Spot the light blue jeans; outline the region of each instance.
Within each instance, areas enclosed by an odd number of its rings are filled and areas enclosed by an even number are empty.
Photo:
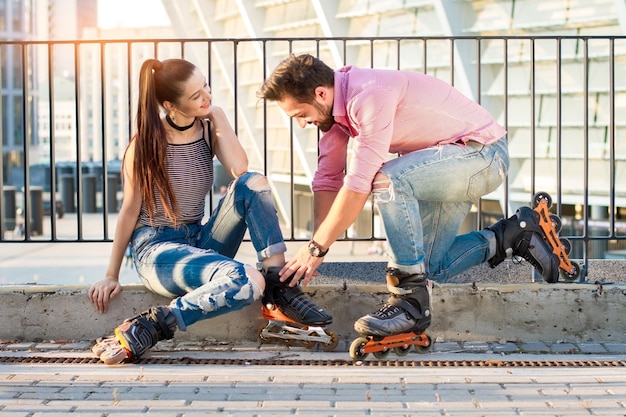
[[[434,147],[409,153],[384,164],[380,171],[390,178],[391,185],[387,188],[377,188],[374,183],[374,200],[382,217],[389,247],[389,266],[410,273],[426,273],[429,279],[443,281],[485,261],[495,254],[495,235],[487,229],[457,236],[460,227],[471,207],[481,197],[495,190],[506,179],[509,163],[507,144],[504,138],[490,145],[468,142],[466,146],[454,144]]]
[[[184,331],[190,325],[198,321],[243,308],[261,296],[247,276],[243,264],[233,259],[237,252],[247,229],[260,261],[275,254],[287,252],[279,224],[270,186],[261,174],[248,172],[232,182],[206,224],[187,224],[177,228],[144,226],[135,230],[131,243],[136,269],[143,284],[153,292],[171,298],[176,297],[169,305],[176,318],[179,329]]]

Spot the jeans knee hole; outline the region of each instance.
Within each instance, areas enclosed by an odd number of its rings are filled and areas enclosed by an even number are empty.
[[[261,191],[270,189],[270,187],[266,177],[260,174],[254,174],[247,180],[246,184],[250,190]]]

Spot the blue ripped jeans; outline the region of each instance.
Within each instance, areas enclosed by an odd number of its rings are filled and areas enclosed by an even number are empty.
[[[153,292],[173,299],[170,307],[176,318],[179,329],[184,331],[190,325],[198,321],[243,308],[261,296],[261,292],[248,278],[243,264],[233,259],[237,252],[247,229],[259,260],[287,251],[279,224],[269,184],[260,174],[248,172],[231,183],[226,194],[220,201],[206,224],[187,224],[175,229],[171,227],[140,227],[134,231],[131,242],[136,269],[143,284]],[[265,180],[265,186],[255,186]]]
[[[390,259],[388,266],[409,273],[426,273],[429,279],[443,281],[487,260],[495,253],[495,236],[490,230],[475,231],[457,236],[458,230],[472,206],[481,197],[495,190],[506,178],[509,162],[506,140],[504,138],[487,146],[469,141],[466,146],[454,144],[438,146],[409,153],[385,163],[379,172],[390,178],[391,184],[387,189],[375,183],[373,193],[375,202],[381,214],[388,242]]]

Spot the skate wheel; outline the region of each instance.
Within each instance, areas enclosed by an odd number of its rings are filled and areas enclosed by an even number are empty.
[[[116,365],[121,363],[128,358],[128,353],[121,345],[114,348],[112,348],[102,353],[100,356],[101,361],[108,365]]]
[[[303,348],[309,349],[313,348],[315,346],[316,342],[311,340],[300,340],[299,342],[300,346],[305,347]],[[316,334],[311,334],[314,335]]]
[[[572,247],[571,241],[569,239],[565,238],[559,238],[563,251],[568,255],[570,254]]]
[[[394,353],[398,356],[405,356],[409,353],[411,349],[411,345],[410,345],[406,347],[398,347],[394,348]]]
[[[428,342],[428,346],[414,345],[415,347],[415,351],[418,353],[423,354],[429,352],[432,346],[432,341],[431,337],[427,335]]]
[[[368,354],[364,352],[364,346],[368,343],[368,339],[363,337],[359,337],[353,341],[350,347],[349,352],[351,357],[354,361],[363,360],[367,358]]]
[[[384,350],[386,351],[381,351],[373,352],[373,356],[378,359],[381,360],[382,360],[386,359],[389,355],[391,351],[389,350]]]
[[[555,214],[550,214],[549,217],[552,224],[557,234],[558,233],[559,233],[562,227],[562,222],[560,218]]]
[[[339,339],[335,332],[328,330],[327,333],[331,338],[331,340],[327,343],[320,344],[321,348],[325,351],[333,351],[337,347]]]
[[[92,352],[95,356],[99,357],[107,350],[108,346],[117,345],[119,344],[116,339],[114,335],[103,337],[96,339],[95,343],[92,347]]]
[[[290,347],[294,345],[294,339],[280,339],[280,342],[285,346]]]
[[[561,243],[561,249],[563,249],[563,253],[564,252],[569,255],[572,250],[572,243],[569,239],[562,237],[558,239]]]
[[[269,337],[263,336],[263,331],[266,327],[266,325],[261,325],[257,333],[258,339],[260,343],[264,344],[268,344],[272,342],[274,338],[273,337]]]
[[[552,197],[547,193],[543,192],[539,192],[534,195],[533,200],[533,204],[534,204],[533,208],[538,206],[541,202],[543,200],[547,201],[546,202],[547,208],[550,209],[552,205]]]
[[[570,273],[561,269],[560,272],[561,277],[566,281],[571,282],[575,281],[580,275],[581,271],[580,267],[577,263],[573,262],[571,262],[572,265],[574,270]]]

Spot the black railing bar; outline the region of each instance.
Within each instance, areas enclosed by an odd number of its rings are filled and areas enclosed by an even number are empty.
[[[82,187],[83,183],[82,164],[81,134],[80,101],[80,60],[79,45],[74,44],[74,66],[75,82],[74,86],[75,100],[76,124],[76,137],[75,141],[76,147],[76,187],[77,225],[77,233],[79,240],[83,238],[83,226],[82,222],[83,206],[82,196],[83,192]]]
[[[100,45],[100,93],[101,115],[100,131],[101,135],[102,167],[101,179],[102,187],[102,206],[103,228],[103,234],[104,238],[109,238],[109,227],[108,216],[109,212],[108,207],[108,199],[109,195],[108,190],[108,154],[106,144],[106,128],[105,124],[106,118],[106,109],[107,111],[105,96],[107,90],[106,87],[106,69],[104,64],[105,60],[105,49],[104,45]]]
[[[30,150],[29,137],[27,133],[29,128],[27,113],[29,112],[28,99],[28,94],[24,93],[21,100],[22,110],[21,118],[22,126],[22,144],[24,152],[24,191],[23,195],[24,201],[24,238],[29,241],[32,237],[32,229],[30,220],[32,209],[32,202],[30,196],[30,188],[31,186],[29,164],[30,166]],[[25,92],[29,91],[28,86],[27,70],[28,66],[26,55],[27,55],[27,44],[21,44],[21,64],[22,66],[20,75],[21,77],[21,85]]]
[[[50,158],[50,205],[51,211],[50,215],[51,235],[51,240],[55,242],[57,233],[56,214],[56,200],[57,182],[56,169],[54,169],[56,162],[55,146],[56,138],[56,129],[54,129],[55,111],[54,101],[55,89],[54,77],[52,72],[54,59],[54,49],[51,43],[48,48],[47,60],[48,58],[48,87],[49,101],[48,106],[49,118],[48,129],[49,141],[48,145]]]
[[[238,67],[238,63],[237,56],[238,58],[237,49],[239,44],[236,40],[233,44],[233,83],[232,87],[233,91],[233,120],[233,127],[236,134],[238,134],[238,101],[238,71],[236,70]]]
[[[295,197],[294,199],[295,181],[294,168],[295,164],[294,159],[294,149],[295,147],[294,142],[296,139],[294,129],[294,122],[293,118],[289,118],[289,136],[290,140],[289,144],[290,154],[289,160],[290,170],[290,176],[289,174],[290,182],[289,184],[290,188],[290,214],[289,218],[290,226],[290,239],[292,242],[295,238]],[[288,44],[288,51],[290,55],[293,50],[293,41],[289,39]],[[319,147],[318,149],[318,156],[319,154]]]
[[[16,213],[10,213],[8,216],[5,212],[4,204],[0,204],[0,242],[4,241],[5,227],[5,223],[4,219],[9,218],[13,218],[17,221],[16,217]],[[4,159],[4,158],[0,157],[0,194],[4,202]],[[0,155],[4,155],[3,140],[0,140]],[[0,112],[4,112],[4,106],[1,99],[0,102]],[[4,59],[3,56],[3,51],[0,47],[0,59]],[[0,80],[3,70],[0,66]],[[0,125],[2,125],[1,121]]]
[[[482,85],[481,80],[482,76],[481,65],[481,40],[478,38],[475,42],[476,50],[476,65],[477,69],[476,74],[476,101],[478,104],[482,104]],[[476,224],[477,230],[483,229],[483,221],[482,217],[483,209],[483,200],[484,199],[480,198],[477,205],[477,211]],[[452,51],[451,57],[452,61],[450,66],[451,68],[451,73],[454,74],[454,55]],[[453,40],[451,44],[454,45],[454,41]],[[451,50],[455,48],[452,46]],[[452,79],[454,78],[452,75]]]
[[[375,216],[376,212],[375,209],[375,205],[373,193],[370,193],[369,199],[371,206],[372,210],[370,212],[370,223],[371,221],[370,230],[370,238],[373,239],[375,232]],[[369,43],[370,43],[370,68],[375,68],[374,39],[372,38]],[[345,239],[350,237],[348,233],[350,229],[348,229],[342,234]],[[346,159],[344,167],[344,171],[347,172],[348,168],[348,160]],[[396,40],[396,45],[398,42]]]
[[[562,197],[562,185],[561,187],[562,171],[561,155],[562,149],[562,94],[561,96],[562,88],[562,41],[557,38],[557,58],[557,67],[556,71],[557,81],[557,120],[556,133],[557,137],[556,146],[557,181],[556,182],[557,192],[556,199],[557,205],[556,214],[561,217],[562,207],[561,203]]]
[[[268,113],[267,100],[261,100],[262,104],[263,124],[263,143],[266,144],[268,143],[267,125],[268,125],[267,121]],[[262,48],[262,58],[261,56],[263,80],[266,80],[268,76],[267,71],[268,71],[267,50],[267,42],[261,42]],[[269,175],[268,160],[268,147],[264,145],[263,150],[263,159],[264,175]]]
[[[531,166],[531,191],[532,189],[531,197],[535,195],[536,189],[536,146],[536,136],[535,132],[536,126],[536,105],[535,101],[536,97],[536,84],[535,61],[535,39],[530,39],[530,57],[531,99],[530,112],[531,110],[531,147],[532,151]],[[530,278],[531,282],[535,282],[535,268],[533,265]]]
[[[213,52],[212,44],[210,40],[206,41],[207,55],[207,63],[206,61],[207,69],[207,73],[206,75],[207,79],[207,83],[212,89],[212,69],[213,65],[212,56],[212,50]],[[209,209],[212,214],[214,208],[213,197],[213,191],[212,187],[208,195],[210,195],[209,202]],[[184,50],[184,46],[186,46],[186,42],[182,40],[181,45],[181,50]],[[185,58],[184,54],[180,55]],[[214,180],[215,178],[215,171],[214,173]],[[214,152],[213,148],[211,152]]]
[[[589,155],[589,134],[588,136],[589,128],[589,106],[588,102],[589,86],[588,48],[588,41],[582,39],[583,45],[583,54],[584,58],[583,73],[583,109],[584,113],[583,120],[583,233],[584,239],[583,252],[585,261],[580,275],[579,282],[584,282],[587,275],[587,262],[590,242],[589,215],[588,205],[589,197],[587,188],[589,184],[589,165],[588,161]]]
[[[427,47],[428,39],[422,39],[423,49],[422,54],[423,52],[423,73],[426,74],[427,74],[428,70],[427,61],[428,61],[427,52]]]
[[[503,58],[504,66],[503,70],[504,72],[503,82],[504,84],[503,88],[504,92],[504,126],[507,133],[507,146],[509,139],[508,135],[509,123],[508,100],[509,72],[508,59],[508,39],[503,39],[504,47],[503,45],[503,50],[504,60]],[[504,182],[504,205],[503,210],[504,214],[504,218],[509,218],[509,178],[507,174],[507,178]]]
[[[131,140],[132,142],[133,126],[134,121],[132,113],[133,112],[132,97],[132,65],[131,67],[132,59],[132,43],[127,41],[126,46],[126,53],[127,57],[126,60],[127,64],[126,67],[127,79],[128,81],[127,86],[128,124],[127,128],[129,144]],[[120,174],[121,178],[120,179],[123,189],[124,181],[124,161],[125,151],[122,158],[122,162]]]
[[[530,116],[531,156],[531,197],[537,192],[536,185],[536,160],[537,156],[536,137],[536,102],[535,104],[536,96],[535,61],[535,43],[533,39],[530,39]]]
[[[616,157],[615,150],[615,80],[615,40],[610,38],[609,43],[610,54],[609,52],[609,125],[608,129],[609,153],[609,165],[610,169],[609,176],[609,208],[610,236],[617,239],[616,220],[616,179],[615,172],[616,168],[615,157]]]

